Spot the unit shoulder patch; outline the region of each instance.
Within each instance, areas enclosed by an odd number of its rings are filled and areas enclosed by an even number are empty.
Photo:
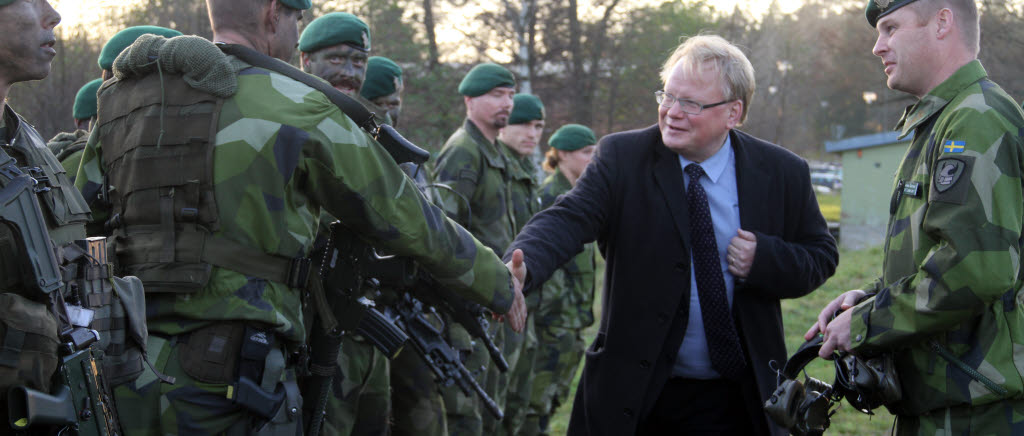
[[[964,204],[968,194],[970,185],[969,181],[974,160],[972,156],[959,156],[939,159],[933,170],[931,200],[959,204]],[[963,179],[967,179],[966,183]]]

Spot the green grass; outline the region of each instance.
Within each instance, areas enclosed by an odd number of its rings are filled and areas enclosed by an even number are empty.
[[[809,295],[795,300],[783,300],[782,305],[787,348],[791,354],[804,342],[802,336],[815,320],[822,307],[837,296],[847,290],[861,287],[879,275],[882,256],[880,247],[857,251],[840,251],[840,265],[835,275],[820,288]],[[831,426],[826,434],[831,435],[884,435],[889,434],[894,418],[883,408],[877,409],[875,416],[864,415],[850,408],[844,401],[832,419]],[[572,402],[581,371],[578,371],[569,396],[553,417],[551,424],[551,435],[562,435],[566,433]],[[807,366],[807,375],[829,382],[834,380],[834,368],[830,362],[817,359]],[[597,277],[599,294],[602,287],[604,266],[603,260],[599,259]],[[597,328],[596,324],[585,331],[584,335],[588,344],[596,334]],[[601,301],[595,303],[595,314],[600,311]],[[834,198],[838,205],[838,196]]]
[[[841,217],[840,200],[840,195],[837,193],[830,194],[816,193],[817,198],[821,212],[825,219],[830,222],[839,222]]]

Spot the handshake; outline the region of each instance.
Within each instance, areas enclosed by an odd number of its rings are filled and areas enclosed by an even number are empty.
[[[495,317],[500,320],[507,320],[512,328],[517,332],[522,332],[525,327],[527,312],[525,300],[523,293],[523,288],[526,278],[527,271],[522,250],[517,249],[513,253],[512,259],[506,265],[512,275],[513,286],[514,290],[514,298],[512,306],[507,314]]]

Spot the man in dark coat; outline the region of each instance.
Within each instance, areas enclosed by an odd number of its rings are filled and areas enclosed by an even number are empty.
[[[787,360],[779,299],[805,296],[833,274],[839,257],[812,191],[807,162],[787,150],[734,129],[744,120],[754,89],[754,69],[740,50],[718,36],[697,36],[684,42],[666,62],[662,74],[664,89],[656,93],[659,109],[658,126],[610,135],[601,140],[597,154],[573,190],[529,222],[505,254],[510,267],[532,290],[591,241],[596,240],[607,263],[600,330],[587,352],[570,422],[569,435],[680,434],[777,434],[783,431],[770,423],[760,407],[776,386],[776,368]]]

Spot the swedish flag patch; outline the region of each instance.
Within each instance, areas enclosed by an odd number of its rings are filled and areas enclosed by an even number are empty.
[[[943,152],[948,153],[961,153],[965,150],[966,141],[946,140],[943,145]]]

